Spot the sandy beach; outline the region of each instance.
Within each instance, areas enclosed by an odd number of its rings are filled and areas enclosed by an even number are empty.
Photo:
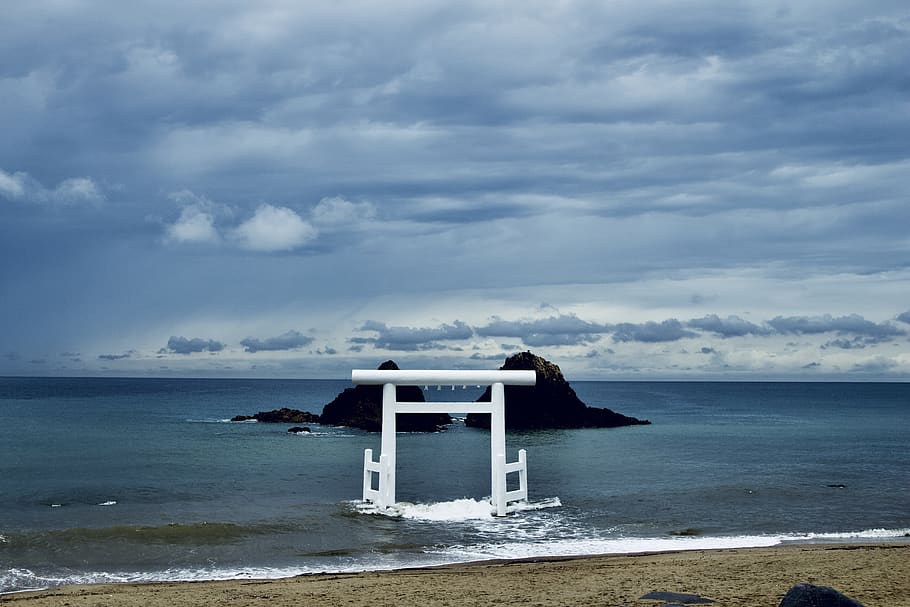
[[[910,542],[881,544],[842,545],[794,545],[779,547],[478,563],[431,568],[352,574],[318,574],[287,579],[72,586],[42,591],[0,596],[0,603],[14,607],[66,606],[71,607],[113,605],[148,607],[220,605],[277,607],[307,605],[485,605],[500,604],[593,606],[662,605],[669,601],[641,598],[652,591],[697,594],[722,606],[775,607],[792,584],[804,582],[830,586],[870,607],[910,607]]]

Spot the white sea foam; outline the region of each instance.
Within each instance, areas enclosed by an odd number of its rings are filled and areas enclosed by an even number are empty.
[[[495,519],[495,510],[488,500],[478,500],[466,498],[451,501],[434,503],[417,503],[399,502],[385,510],[381,511],[372,504],[359,502],[355,503],[355,508],[360,512],[366,514],[380,514],[408,519],[442,522],[452,522]],[[535,502],[517,502],[509,505],[507,512],[514,513],[532,511],[562,506],[558,497]]]
[[[470,523],[475,527],[475,531],[493,540],[483,543],[437,548],[427,552],[446,562],[603,554],[613,554],[763,547],[795,542],[899,539],[910,535],[910,529],[873,529],[832,533],[798,533],[759,535],[643,537],[615,535],[616,530],[607,530],[610,536],[602,536],[597,530],[568,527],[558,514],[534,515],[529,519],[520,514],[562,506],[558,497],[537,502],[517,503],[510,506],[510,513],[519,515],[502,518],[496,517],[490,503],[485,500],[462,499],[446,502],[422,504],[400,503],[382,512],[370,504],[357,503],[360,512],[418,520],[441,522]]]
[[[334,432],[314,431],[312,430],[308,432],[299,432],[291,433],[297,436],[314,438],[319,437],[349,438],[356,436],[353,434],[349,434]]]
[[[691,537],[687,536],[661,537],[626,537],[592,538],[580,536],[574,538],[551,540],[547,539],[531,540],[520,533],[506,541],[463,546],[455,546],[438,549],[440,555],[444,554],[458,561],[470,560],[509,559],[608,554],[631,554],[651,552],[670,552],[700,550],[768,547],[787,543],[827,541],[838,543],[853,540],[899,540],[904,538],[910,530],[900,529],[872,529],[868,530],[837,533],[821,533]]]
[[[117,501],[113,500],[111,500],[96,504],[99,506],[112,506],[117,504]]]
[[[357,563],[350,566],[340,567],[323,566],[307,567],[272,567],[173,569],[139,572],[112,572],[104,571],[80,573],[61,576],[40,574],[24,568],[12,569],[0,572],[0,595],[45,589],[64,585],[83,584],[170,582],[258,579],[274,579],[285,578],[308,574],[329,573],[351,573],[367,571],[386,570],[398,567],[394,564],[390,565]],[[445,564],[441,561],[430,564]]]
[[[790,540],[803,541],[827,541],[825,540],[837,541],[857,539],[891,539],[903,537],[910,537],[910,528],[900,529],[891,529],[877,528],[857,531],[830,532],[818,533],[795,534],[789,537]]]
[[[742,548],[774,546],[781,543],[781,538],[772,536],[736,536],[734,537],[708,537],[704,538],[688,537],[656,538],[633,537],[622,538],[584,539],[580,538],[537,542],[514,541],[447,548],[440,551],[460,560],[514,559],[605,554],[631,554],[649,552],[669,552],[728,548]]]
[[[446,502],[423,504],[415,504],[403,503],[397,504],[390,509],[390,515],[410,519],[434,521],[460,521],[474,519],[492,518],[493,514],[490,503],[486,501],[467,499],[462,499]]]
[[[595,539],[580,536],[573,539],[547,540],[545,534],[535,541],[520,535],[505,542],[496,542],[467,546],[453,546],[427,550],[415,558],[371,553],[368,559],[354,559],[342,561],[325,560],[306,566],[284,567],[208,568],[191,569],[173,568],[164,570],[136,572],[84,572],[59,576],[39,573],[23,568],[0,571],[0,594],[53,587],[67,584],[248,579],[272,579],[319,573],[347,573],[409,568],[498,559],[542,558],[549,557],[640,553],[766,547],[794,541],[830,541],[903,539],[910,529],[871,529],[836,533],[765,535],[748,535],[725,537],[623,537]],[[462,503],[462,508],[471,509],[475,507]],[[515,520],[513,516],[498,521]],[[455,504],[472,500],[456,500]]]

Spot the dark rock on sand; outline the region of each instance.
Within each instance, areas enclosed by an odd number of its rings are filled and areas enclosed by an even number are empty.
[[[266,423],[320,423],[319,416],[311,413],[289,408],[282,408],[270,411],[260,412],[250,416],[239,415],[232,418],[231,421],[247,421],[254,420]]]
[[[382,385],[359,385],[346,389],[331,402],[324,406],[320,420],[323,424],[354,427],[370,431],[382,431]],[[397,430],[405,432],[417,432],[436,431],[453,421],[448,414],[398,414],[396,421]],[[403,402],[425,402],[425,396],[418,386],[398,386],[396,399]],[[390,360],[379,365],[379,370],[399,370],[397,364]]]
[[[791,587],[782,600],[779,607],[863,607],[862,604],[830,587],[824,586],[818,586],[802,582]]]
[[[696,594],[679,593],[675,592],[655,591],[639,597],[643,600],[669,601],[684,605],[701,604],[714,603],[713,599],[706,598]],[[669,607],[665,605],[664,607]]]
[[[508,357],[500,370],[535,370],[537,375],[536,386],[505,386],[506,429],[533,429],[600,427],[607,428],[651,423],[648,421],[626,416],[605,408],[590,407],[580,400],[565,378],[557,365],[529,352],[524,352]],[[469,414],[466,419],[467,426],[490,428],[490,416],[483,414]],[[477,400],[490,401],[490,387]]]

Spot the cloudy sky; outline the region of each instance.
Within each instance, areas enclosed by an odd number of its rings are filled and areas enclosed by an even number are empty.
[[[0,34],[0,375],[154,375],[342,378],[390,358],[409,368],[496,368],[507,354],[528,349],[558,363],[570,379],[777,379],[910,380],[910,9],[905,1],[590,1],[205,1],[34,0],[3,4]]]

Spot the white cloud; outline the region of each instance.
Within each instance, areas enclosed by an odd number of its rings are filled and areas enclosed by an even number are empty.
[[[211,244],[220,242],[221,238],[215,227],[213,216],[197,205],[186,206],[181,212],[181,215],[175,223],[167,228],[167,240],[171,242],[187,243]]]
[[[78,204],[85,203],[94,205],[101,204],[104,200],[104,196],[93,180],[83,177],[64,179],[50,195],[52,201],[65,204]]]
[[[22,198],[25,194],[25,175],[20,172],[12,174],[6,172],[0,169],[0,195],[13,199]]]
[[[231,208],[188,190],[182,190],[169,195],[170,199],[183,206],[179,217],[173,224],[166,226],[165,243],[218,245],[226,240],[228,244],[252,251],[261,252],[290,251],[306,244],[317,236],[317,230],[290,208],[261,203],[251,218],[233,227],[229,227],[232,222],[234,212]]]
[[[300,247],[315,238],[317,234],[316,229],[304,220],[294,211],[285,207],[277,207],[267,204],[261,204],[252,217],[238,226],[233,232],[233,237],[243,248],[254,251],[266,252],[289,251]]]
[[[27,173],[23,172],[9,173],[0,168],[0,195],[11,199],[43,204],[74,205],[99,205],[105,201],[105,197],[100,187],[91,179],[87,177],[68,178],[62,181],[53,189],[46,187]]]
[[[313,221],[318,224],[329,224],[334,225],[353,224],[372,219],[376,216],[376,210],[373,204],[369,202],[353,202],[339,196],[322,198],[311,214]]]

